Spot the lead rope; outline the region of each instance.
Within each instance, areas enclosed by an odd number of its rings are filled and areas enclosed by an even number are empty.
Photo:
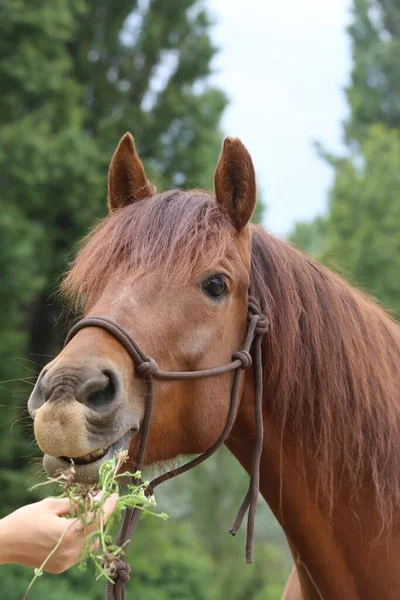
[[[246,549],[246,564],[252,563],[252,554],[255,526],[256,507],[258,498],[260,466],[263,446],[263,430],[264,432],[262,411],[263,389],[262,358],[262,338],[266,331],[266,330],[254,337],[254,357],[255,405],[255,416],[256,438],[251,470],[250,482],[248,491],[240,507],[233,526],[230,531],[231,535],[235,536],[239,530],[247,510],[249,510],[248,515]],[[253,306],[254,314],[261,314],[261,309],[258,304]],[[252,299],[253,304],[255,299]],[[257,368],[258,364],[261,367]]]
[[[104,329],[121,343],[135,364],[137,374],[146,380],[146,401],[140,442],[136,465],[138,469],[142,467],[152,416],[154,389],[154,377],[161,379],[188,379],[213,376],[230,371],[234,371],[230,403],[226,423],[220,437],[207,451],[180,467],[163,474],[154,479],[148,487],[148,493],[152,493],[158,485],[191,469],[204,461],[217,451],[226,440],[234,424],[238,406],[241,371],[248,368],[253,364],[255,387],[255,415],[256,437],[251,469],[249,488],[230,533],[236,536],[248,508],[246,551],[246,562],[251,564],[254,536],[256,508],[259,489],[259,473],[263,442],[262,397],[263,393],[262,352],[262,339],[268,329],[268,322],[262,311],[251,285],[248,303],[248,325],[243,350],[234,353],[231,362],[226,365],[197,371],[171,372],[159,370],[154,360],[146,356],[137,344],[117,323],[102,317],[91,317],[80,320],[70,331],[66,339],[65,345],[83,328],[92,326]],[[106,600],[126,600],[125,583],[130,579],[130,567],[124,558],[141,515],[141,508],[126,510],[116,542],[120,546],[124,546],[124,556],[117,559],[110,573],[114,583],[107,583]],[[253,349],[253,360],[250,353]]]

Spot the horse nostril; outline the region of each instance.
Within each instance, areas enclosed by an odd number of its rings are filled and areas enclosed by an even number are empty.
[[[32,417],[47,401],[54,402],[64,399],[74,399],[83,404],[87,404],[91,409],[101,411],[105,410],[120,397],[120,387],[118,375],[108,369],[103,369],[97,365],[88,366],[83,370],[61,365],[40,376],[28,402],[28,408]]]
[[[95,381],[89,380],[85,386],[81,399],[82,401],[96,409],[110,404],[114,399],[116,395],[116,385],[114,375],[109,371],[102,371],[102,377]]]

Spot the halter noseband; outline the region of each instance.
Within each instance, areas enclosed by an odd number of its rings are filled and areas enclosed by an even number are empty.
[[[88,327],[99,327],[111,334],[125,349],[135,365],[137,375],[146,381],[146,401],[139,449],[136,463],[139,470],[142,465],[151,422],[154,390],[153,382],[154,378],[167,380],[192,379],[214,376],[228,372],[234,371],[229,409],[225,426],[219,438],[209,449],[184,465],[159,476],[151,482],[148,489],[151,493],[156,486],[198,465],[211,456],[227,439],[234,423],[238,406],[241,372],[253,364],[255,391],[255,413],[256,439],[253,453],[249,487],[230,533],[236,536],[248,508],[246,551],[246,562],[251,564],[254,534],[256,507],[259,490],[259,473],[263,442],[262,397],[263,393],[262,352],[262,339],[268,329],[268,321],[255,297],[251,285],[248,301],[248,325],[243,349],[234,353],[230,363],[220,366],[202,370],[174,372],[160,370],[154,360],[146,355],[130,336],[116,323],[104,317],[90,317],[80,320],[69,332],[65,341],[65,345],[82,329]],[[115,585],[109,583],[107,587],[106,600],[125,600],[125,583],[129,580],[130,566],[122,559],[118,559],[113,577]],[[134,531],[139,521],[141,509],[126,509],[116,543],[123,546],[126,552]]]

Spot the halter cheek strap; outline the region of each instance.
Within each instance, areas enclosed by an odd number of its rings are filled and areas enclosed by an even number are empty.
[[[206,451],[184,465],[163,474],[153,480],[148,487],[149,494],[161,483],[189,470],[201,463],[217,451],[229,436],[235,420],[238,407],[241,371],[253,365],[255,392],[255,415],[256,437],[252,460],[249,488],[240,508],[230,534],[236,535],[248,510],[246,550],[246,562],[251,564],[254,534],[256,507],[259,490],[259,479],[260,463],[263,445],[263,422],[262,409],[263,387],[262,358],[262,340],[268,329],[268,322],[254,294],[250,294],[248,301],[248,325],[243,349],[234,353],[231,363],[203,370],[174,372],[160,370],[154,360],[146,355],[131,337],[116,323],[104,317],[91,317],[82,319],[70,330],[65,341],[65,345],[82,329],[88,327],[99,327],[111,334],[126,350],[135,365],[136,374],[146,380],[146,393],[145,410],[141,430],[141,436],[136,462],[138,469],[142,466],[151,423],[154,392],[154,378],[168,380],[191,379],[216,376],[230,371],[234,371],[228,414],[224,428],[216,442]],[[120,557],[115,563],[110,574],[115,584],[107,583],[106,600],[126,600],[125,583],[129,580],[130,566]],[[119,546],[123,546],[126,553],[132,536],[141,516],[140,508],[126,510],[116,542]]]

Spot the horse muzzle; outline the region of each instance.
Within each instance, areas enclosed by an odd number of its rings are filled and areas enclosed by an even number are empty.
[[[127,450],[132,437],[139,430],[140,416],[133,406],[128,404],[122,379],[116,369],[107,361],[93,359],[77,366],[66,361],[57,359],[42,371],[28,402],[28,410],[33,419],[36,440],[44,455],[43,463],[46,471],[51,476],[61,469],[66,468],[73,463],[76,471],[76,480],[87,483],[97,483],[99,469],[102,463],[111,458],[120,450]]]

